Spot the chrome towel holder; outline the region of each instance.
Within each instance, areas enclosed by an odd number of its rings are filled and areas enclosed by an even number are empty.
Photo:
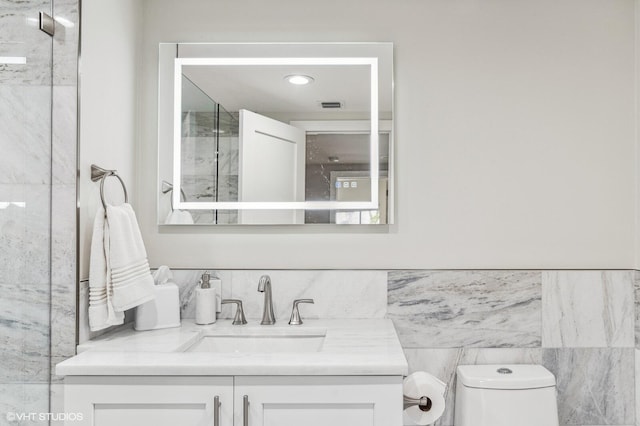
[[[162,186],[161,191],[164,195],[165,194],[172,192],[174,187],[172,183],[162,180]],[[186,195],[182,188],[180,188],[180,193],[181,199],[182,201],[186,201]],[[170,199],[170,203],[171,211],[174,211],[173,196],[171,196]]]
[[[106,179],[111,176],[116,177],[120,181],[124,194],[125,199],[125,203],[128,203],[128,193],[124,182],[120,176],[118,175],[116,170],[110,170],[104,169],[92,163],[91,168],[91,179],[94,183],[100,181],[100,195],[102,204],[106,213],[107,206],[104,195],[104,183]]]

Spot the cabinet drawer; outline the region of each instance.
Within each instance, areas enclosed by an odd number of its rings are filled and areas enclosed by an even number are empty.
[[[235,378],[234,399],[236,426],[339,426],[343,425],[356,426],[402,426],[402,377],[386,376],[363,377],[337,376],[294,376],[290,377],[248,376],[241,376]]]
[[[220,401],[218,426],[233,426],[233,377],[139,377],[123,376],[111,377],[97,376],[95,377],[68,377],[65,381],[65,413],[77,413],[82,420],[67,423],[76,426],[137,426],[142,425],[167,426],[216,425],[214,415],[214,401]]]

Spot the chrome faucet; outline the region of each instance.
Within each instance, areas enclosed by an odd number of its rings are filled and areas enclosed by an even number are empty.
[[[263,317],[261,323],[263,325],[272,325],[276,323],[273,308],[272,295],[271,280],[268,275],[262,275],[259,281],[258,288],[258,292],[265,292],[264,302]]]
[[[301,303],[307,303],[314,304],[314,300],[312,299],[296,299],[293,303],[292,313],[289,322],[290,325],[300,325],[304,324],[300,316],[298,305]]]
[[[241,300],[237,299],[222,299],[221,304],[236,304],[237,307],[234,319],[232,323],[234,325],[243,325],[247,324],[247,323],[243,309],[243,304]]]

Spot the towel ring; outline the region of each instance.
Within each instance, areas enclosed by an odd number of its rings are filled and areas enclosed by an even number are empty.
[[[94,182],[100,181],[100,193],[101,201],[106,213],[107,207],[104,195],[104,183],[106,179],[110,176],[114,176],[120,181],[124,194],[125,199],[125,203],[128,203],[128,194],[125,183],[122,178],[118,175],[116,170],[107,170],[93,164],[91,167],[91,180]]]
[[[162,188],[161,190],[163,194],[166,194],[173,191],[173,184],[170,183],[166,181],[162,181]],[[180,190],[181,200],[185,201],[186,203],[187,199],[187,198],[185,193],[181,187]],[[173,196],[171,196],[170,199],[170,205],[172,213],[174,211]]]

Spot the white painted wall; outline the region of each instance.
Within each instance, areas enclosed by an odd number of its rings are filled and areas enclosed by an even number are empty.
[[[79,87],[81,97],[80,110],[80,186],[80,279],[88,279],[89,250],[94,218],[100,202],[99,185],[90,181],[90,165],[94,163],[104,168],[117,170],[127,186],[130,202],[135,203],[136,196],[135,168],[136,164],[135,151],[137,136],[137,68],[141,37],[142,2],[127,0],[82,0],[81,50],[80,69],[81,80]],[[123,198],[117,179],[111,178],[105,182],[105,193],[114,202],[120,202]]]
[[[634,267],[635,223],[634,0],[470,0],[448,1],[422,0],[328,0],[302,3],[292,0],[212,2],[208,0],[146,0],[141,70],[141,137],[138,156],[137,208],[151,264],[179,267],[254,268],[626,268]],[[157,100],[157,44],[162,41],[390,41],[395,43],[397,225],[373,231],[345,227],[341,232],[321,227],[307,229],[280,227],[159,229],[156,224]],[[108,37],[120,36],[115,29]]]

